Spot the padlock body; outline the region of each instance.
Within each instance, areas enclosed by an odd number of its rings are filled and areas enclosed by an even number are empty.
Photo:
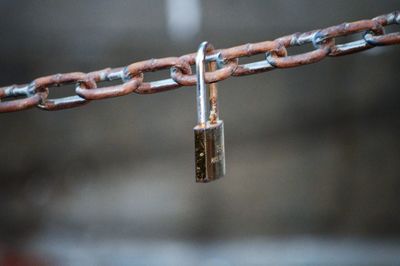
[[[224,133],[224,126],[222,120],[219,120],[214,123],[207,122],[205,126],[198,125],[194,128],[195,144],[195,160],[196,182],[206,183],[217,179],[225,175],[225,156]]]

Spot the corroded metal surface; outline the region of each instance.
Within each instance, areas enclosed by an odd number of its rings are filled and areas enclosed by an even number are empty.
[[[225,165],[224,130],[223,121],[219,120],[216,123],[212,124],[208,122],[206,126],[197,126],[194,128],[195,142],[195,164],[196,182],[206,183],[220,178],[225,175]]]
[[[225,162],[224,139],[224,128],[223,121],[219,120],[218,103],[217,84],[213,83],[208,86],[209,92],[209,113],[207,116],[207,86],[205,82],[206,52],[213,49],[213,46],[207,42],[200,43],[196,57],[196,91],[197,113],[197,126],[194,127],[195,145],[195,173],[197,182],[206,183],[220,178],[225,175]],[[217,71],[217,64],[214,62],[209,62],[208,65],[210,71]]]
[[[90,100],[95,100],[126,95],[131,93],[148,94],[163,92],[185,86],[191,86],[196,84],[196,77],[191,72],[190,66],[195,64],[195,53],[180,56],[148,60],[131,64],[127,66],[113,69],[109,68],[88,73],[75,73],[59,74],[38,79],[26,85],[14,85],[0,88],[0,112],[6,112],[19,111],[37,106],[46,110],[57,110],[76,107],[86,103]],[[289,68],[318,62],[325,58],[345,55],[370,49],[376,46],[394,45],[400,43],[400,32],[385,34],[384,27],[393,24],[400,24],[400,11],[396,11],[368,20],[362,20],[350,23],[343,23],[339,25],[303,33],[297,33],[279,38],[274,40],[242,45],[230,48],[217,50],[211,48],[207,52],[207,60],[216,62],[220,65],[219,69],[206,72],[205,79],[207,83],[217,82],[233,76],[249,75],[272,70],[278,68]],[[61,86],[67,83],[76,83],[76,95],[57,99],[48,99],[48,88],[52,86]],[[169,68],[171,72],[170,78],[156,81],[145,81],[145,73]],[[300,46],[311,42],[316,50],[296,55],[288,55],[287,47]],[[335,44],[335,38],[346,36],[360,33],[364,33],[359,40],[341,44]],[[239,64],[239,58],[252,56],[258,54],[265,54],[265,60],[244,64]],[[121,80],[123,84],[98,88],[98,83],[112,80]],[[14,99],[21,96],[23,99]],[[3,100],[10,97],[9,101]]]

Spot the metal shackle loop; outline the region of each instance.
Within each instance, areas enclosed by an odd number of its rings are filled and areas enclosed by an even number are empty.
[[[207,121],[207,116],[206,112],[207,106],[207,97],[205,77],[205,72],[206,54],[207,50],[213,49],[212,45],[206,41],[201,43],[197,51],[196,58],[196,88],[197,110],[197,119],[198,125],[205,126]],[[210,111],[210,117],[211,123],[215,122],[218,118],[217,105],[217,84],[213,83],[209,85],[210,87]],[[210,62],[209,67],[212,71],[216,70],[217,66],[217,62]]]

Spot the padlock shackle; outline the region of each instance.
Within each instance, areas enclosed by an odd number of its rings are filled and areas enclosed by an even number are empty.
[[[196,60],[196,77],[197,81],[196,86],[197,113],[197,119],[198,125],[205,125],[207,120],[206,110],[207,104],[206,86],[205,79],[205,57],[207,49],[210,44],[206,41],[201,43],[197,51]]]

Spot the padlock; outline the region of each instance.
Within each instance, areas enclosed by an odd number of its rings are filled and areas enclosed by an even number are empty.
[[[209,84],[210,112],[208,120],[206,116],[207,103],[206,98],[205,67],[205,55],[207,48],[211,47],[210,43],[204,42],[198,48],[196,59],[196,73],[197,83],[196,87],[197,107],[197,120],[198,124],[194,127],[195,147],[195,168],[196,182],[206,183],[217,179],[225,175],[225,158],[224,135],[224,125],[222,120],[219,120],[219,116],[217,100],[217,87],[216,83]],[[210,62],[208,64],[211,71],[216,70],[216,62]]]

